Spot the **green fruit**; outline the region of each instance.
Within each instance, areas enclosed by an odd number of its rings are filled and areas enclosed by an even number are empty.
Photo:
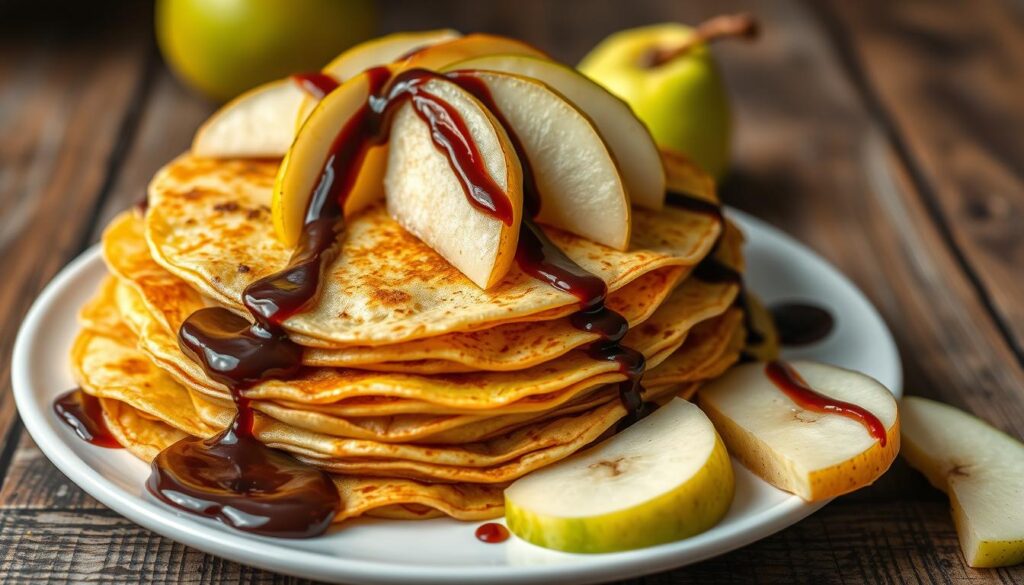
[[[647,57],[655,50],[674,47],[684,43],[695,33],[692,28],[676,24],[661,24],[623,31],[610,36],[595,47],[578,66],[581,71],[630,104],[639,118],[645,122],[658,144],[684,153],[715,177],[722,177],[728,165],[730,148],[731,116],[728,97],[719,71],[706,45],[698,44],[685,54],[656,66],[649,66]]]
[[[574,553],[600,553],[635,549],[681,539],[703,532],[717,523],[727,512],[734,494],[734,477],[728,453],[711,423],[698,407],[682,399],[674,399],[655,413],[605,442],[556,464],[532,473],[512,484],[505,492],[506,519],[509,529],[520,538],[543,547]]]
[[[224,101],[262,83],[301,71],[318,70],[341,51],[371,36],[375,27],[375,12],[372,0],[158,0],[156,4],[156,28],[158,43],[165,59],[178,76],[188,85],[215,100]]]

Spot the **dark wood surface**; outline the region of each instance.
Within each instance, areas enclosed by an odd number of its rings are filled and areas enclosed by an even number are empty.
[[[1024,437],[1024,127],[1024,6],[1009,0],[821,2],[538,1],[498,2],[381,0],[382,31],[444,26],[509,34],[532,42],[573,63],[597,41],[616,29],[665,20],[695,22],[722,11],[752,10],[764,21],[764,36],[756,46],[728,44],[715,48],[735,101],[737,130],[733,169],[723,186],[726,201],[780,226],[825,256],[853,279],[880,309],[896,336],[902,354],[907,393],[931,396],[970,410],[1018,438]],[[0,399],[0,582],[75,582],[296,583],[301,581],[218,559],[148,532],[102,506],[75,487],[39,453],[18,419],[10,393],[9,358],[18,325],[37,293],[60,268],[94,241],[106,220],[141,196],[152,172],[187,146],[193,130],[214,107],[186,91],[167,72],[153,47],[149,17],[132,4],[81,3],[95,8],[33,14],[22,5],[0,18]],[[638,579],[636,583],[1023,583],[1024,569],[974,570],[964,565],[944,497],[900,461],[877,485],[837,500],[805,521],[749,547],[687,568]]]

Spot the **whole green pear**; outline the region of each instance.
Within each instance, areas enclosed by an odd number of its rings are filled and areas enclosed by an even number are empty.
[[[659,51],[687,43],[696,30],[680,24],[669,23],[625,30],[611,35],[595,47],[578,65],[581,71],[630,104],[635,113],[647,126],[658,144],[684,153],[718,179],[727,170],[730,152],[731,114],[728,97],[721,75],[710,51],[705,43],[697,43],[684,53],[660,64],[652,64],[652,55]]]

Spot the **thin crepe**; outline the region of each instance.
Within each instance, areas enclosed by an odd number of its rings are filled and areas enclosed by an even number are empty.
[[[354,345],[384,345],[456,332],[490,328],[501,323],[556,318],[572,312],[578,300],[513,268],[503,281],[488,291],[480,290],[447,262],[388,217],[383,206],[378,204],[347,220],[338,258],[326,268],[319,302],[283,323],[299,343],[327,347]],[[275,238],[268,209],[277,162],[208,160],[183,155],[158,172],[149,186],[149,206],[146,215],[146,238],[155,261],[222,305],[240,308],[243,289],[254,280],[280,270],[287,262],[290,251]],[[581,266],[603,279],[613,292],[649,272],[691,267],[706,256],[721,232],[721,224],[711,216],[668,207],[657,212],[634,209],[633,241],[628,251],[620,252],[557,230],[546,230],[556,244]]]

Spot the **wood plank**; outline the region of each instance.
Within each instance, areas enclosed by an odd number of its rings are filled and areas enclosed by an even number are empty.
[[[7,479],[0,490],[0,517],[10,509],[60,510],[80,509],[85,510],[103,510],[105,507],[81,490],[58,470],[41,452],[27,433],[22,433],[7,472]]]
[[[71,9],[66,16],[55,16],[39,26],[11,17],[0,24],[0,134],[5,138],[0,143],[0,272],[11,285],[0,287],[0,437],[15,437],[18,432],[10,390],[9,358],[20,321],[39,291],[52,275],[80,251],[91,229],[93,215],[108,189],[109,166],[117,163],[134,127],[133,105],[139,101],[146,88],[144,71],[151,61],[147,26],[138,26],[136,10],[123,10],[120,17],[82,15]],[[9,441],[0,452],[0,480],[9,459],[14,441]],[[94,31],[96,36],[79,34],[84,25]]]
[[[887,583],[924,582],[990,583],[997,579],[1010,584],[1024,579],[1024,568],[978,571],[962,567],[955,532],[941,501],[909,503],[889,502],[866,508],[858,504],[836,503],[801,523],[749,547],[691,567],[638,580],[649,585],[700,583],[831,584],[874,581]],[[0,562],[9,580],[24,583],[61,583],[93,580],[101,574],[105,583],[304,583],[308,581],[278,575],[212,557],[153,534],[106,510],[17,510],[0,515]]]
[[[91,582],[114,583],[161,583],[208,584],[229,582],[259,584],[303,584],[311,581],[286,577],[210,556],[147,531],[109,510],[56,510],[5,511],[0,517],[0,565],[4,581],[31,584],[55,584]]]
[[[831,27],[855,76],[862,78],[867,100],[890,133],[899,137],[899,148],[918,193],[957,253],[981,300],[997,318],[1019,361],[1024,361],[1024,282],[1020,268],[1024,262],[1024,112],[1021,108],[1024,91],[1024,14],[1011,2],[995,0],[968,2],[947,0],[935,2],[892,2],[876,1],[820,5],[823,20]]]
[[[144,196],[148,183],[157,170],[188,149],[195,131],[217,106],[190,91],[177,81],[165,66],[160,66],[156,75],[153,88],[144,105],[135,137],[129,150],[118,170],[111,192],[98,216],[93,241],[97,240],[103,228],[114,215],[138,201]]]
[[[132,139],[111,183],[110,190],[90,232],[90,241],[96,241],[107,223],[114,215],[136,202],[143,194],[152,175],[171,159],[187,149],[194,131],[215,106],[185,89],[164,66],[160,66],[154,76],[153,86],[139,107],[138,126],[133,133]],[[68,481],[53,465],[48,462],[29,437],[25,433],[13,454],[7,480],[0,490],[0,508],[63,509],[98,509],[102,506]]]

